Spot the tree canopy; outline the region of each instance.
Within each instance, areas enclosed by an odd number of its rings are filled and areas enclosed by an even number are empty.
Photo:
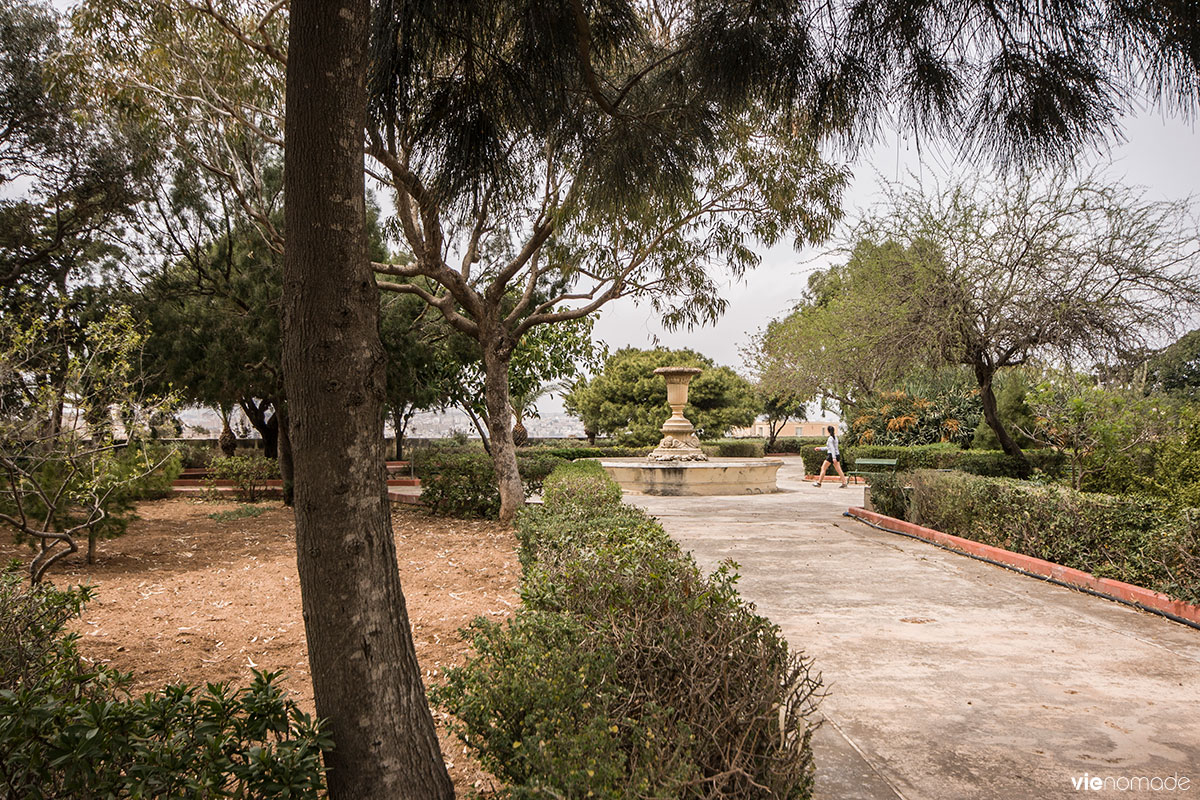
[[[800,378],[821,364],[845,383],[868,392],[875,388],[865,377],[896,374],[930,359],[969,367],[976,376],[985,417],[1005,451],[1020,456],[1020,449],[999,418],[992,384],[998,371],[1042,357],[1074,364],[1083,358],[1100,359],[1144,348],[1150,338],[1171,334],[1200,298],[1200,249],[1185,204],[1145,200],[1141,191],[1106,183],[1095,177],[1064,174],[1041,179],[1025,176],[959,184],[931,193],[892,187],[886,209],[863,220],[853,233],[857,243],[847,268],[833,270],[817,279],[806,303],[777,329],[799,331],[803,336],[775,336],[777,360],[807,361]],[[840,327],[847,342],[860,343],[859,364],[829,363],[821,325]],[[862,270],[863,254],[886,259],[886,269]]]
[[[615,437],[623,443],[645,445],[657,443],[662,437],[661,428],[671,413],[664,379],[653,370],[665,366],[694,366],[705,370],[693,379],[689,387],[689,401],[683,412],[696,428],[698,437],[711,439],[725,435],[733,427],[751,425],[759,412],[759,402],[750,383],[728,367],[718,366],[709,358],[690,350],[622,348],[610,356],[599,373],[591,381],[578,381],[564,400],[568,411],[583,420],[586,429]]]

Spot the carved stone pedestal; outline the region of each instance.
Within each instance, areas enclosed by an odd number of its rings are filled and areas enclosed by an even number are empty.
[[[655,370],[655,374],[662,374],[666,380],[668,400],[673,415],[662,426],[664,437],[655,450],[647,456],[647,460],[660,462],[681,461],[707,461],[707,457],[702,451],[692,423],[683,416],[683,409],[687,402],[689,382],[702,371],[693,367],[663,367]]]

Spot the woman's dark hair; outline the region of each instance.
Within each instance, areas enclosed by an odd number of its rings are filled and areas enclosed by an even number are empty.
[[[836,439],[836,430],[834,426],[831,425],[827,427],[827,428],[829,435],[835,437]]]

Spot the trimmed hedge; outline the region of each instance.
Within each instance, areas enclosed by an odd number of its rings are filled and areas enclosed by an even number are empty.
[[[701,446],[702,451],[710,457],[741,458],[764,458],[764,441],[756,439],[722,439],[703,442]]]
[[[495,518],[499,515],[500,499],[492,459],[484,452],[434,450],[418,462],[417,473],[422,485],[421,501],[436,515],[460,518]],[[518,467],[527,496],[542,491],[544,479],[559,466],[569,462],[549,453],[518,452]]]
[[[521,452],[551,455],[566,460],[602,458],[643,457],[654,448],[648,447],[634,448],[630,447],[612,446],[596,447],[581,445],[579,446],[566,446],[552,447],[540,446],[523,448]]]
[[[949,469],[991,477],[1026,478],[1038,470],[1056,478],[1062,474],[1066,462],[1061,453],[1051,450],[1025,450],[1027,464],[1001,451],[963,450],[949,442],[928,445],[902,446],[860,445],[843,448],[843,470],[853,470],[857,458],[897,459],[897,472],[921,469]],[[826,452],[816,450],[816,446],[806,446],[801,451],[808,474],[818,474]]]
[[[1078,492],[1059,486],[1037,486],[1012,480],[942,472],[917,471],[906,477],[911,487],[904,502],[896,500],[896,486],[878,493],[892,495],[883,503],[903,509],[903,518],[944,532],[1096,574],[1153,589],[1192,603],[1200,603],[1200,513],[1195,509],[1178,509],[1165,500]],[[876,503],[877,487],[872,487],[872,500]]]
[[[820,437],[778,437],[773,445],[767,452],[771,454],[798,454],[802,453],[805,446],[810,447],[824,444],[825,439]]]
[[[474,654],[464,667],[448,670],[446,684],[431,691],[436,703],[457,717],[459,734],[485,767],[507,785],[503,797],[808,798],[812,789],[811,727],[806,724],[819,696],[820,681],[800,655],[791,652],[776,626],[757,614],[735,591],[736,576],[727,564],[707,578],[652,517],[620,502],[620,491],[595,463],[579,462],[555,471],[546,482],[544,506],[525,509],[518,520],[523,606],[505,626],[479,618],[465,633],[472,637]]]

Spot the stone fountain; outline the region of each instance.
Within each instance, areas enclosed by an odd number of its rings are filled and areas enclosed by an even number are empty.
[[[703,370],[692,367],[662,367],[653,371],[665,377],[668,403],[672,412],[662,428],[663,437],[658,446],[644,459],[617,459],[600,461],[606,472],[624,489],[648,494],[669,496],[761,494],[777,491],[776,474],[783,461],[772,459],[744,459],[708,458],[701,448],[692,423],[682,414],[687,403],[689,382]]]

